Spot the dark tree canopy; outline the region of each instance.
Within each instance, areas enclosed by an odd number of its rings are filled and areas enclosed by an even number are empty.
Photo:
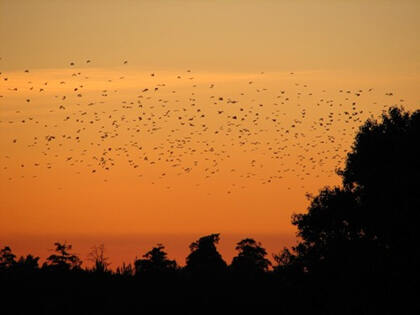
[[[36,257],[30,254],[25,257],[23,256],[16,260],[16,255],[14,254],[9,246],[5,246],[4,248],[0,250],[0,272],[3,271],[13,270],[25,272],[30,272],[39,269],[39,261],[40,257]]]
[[[232,271],[239,273],[246,274],[253,274],[262,273],[268,270],[271,264],[271,262],[266,258],[267,254],[266,250],[262,247],[261,243],[257,242],[251,238],[246,238],[237,243],[235,248],[239,253],[233,259],[230,267]]]
[[[298,235],[302,240],[295,249],[300,258],[304,260],[304,264],[306,268],[312,269],[320,262],[333,257],[337,257],[337,251],[344,251],[347,244],[352,241],[356,241],[364,238],[364,234],[361,226],[361,217],[360,210],[352,192],[337,187],[333,188],[326,188],[320,192],[318,196],[314,197],[306,214],[297,214],[292,217],[292,223],[298,227]]]
[[[191,252],[186,259],[186,270],[191,271],[197,273],[205,273],[210,274],[217,273],[225,271],[227,266],[221,255],[217,250],[216,245],[219,241],[219,234],[212,234],[207,236],[202,237],[190,245],[190,250]]]
[[[161,244],[157,244],[157,246],[153,248],[145,254],[143,255],[144,259],[139,259],[135,261],[135,268],[136,274],[159,274],[168,272],[173,271],[177,269],[177,265],[175,260],[168,259],[167,254],[164,250],[165,247]]]
[[[4,248],[0,250],[0,270],[6,270],[11,268],[16,264],[15,257],[16,259],[16,255],[13,254],[11,249],[9,246],[5,246]]]
[[[79,269],[82,263],[79,257],[69,252],[72,248],[72,245],[69,244],[56,242],[55,244],[54,242],[56,254],[50,255],[47,259],[47,266],[50,267],[59,269],[64,271],[74,269]]]
[[[420,112],[409,113],[397,108],[393,108],[382,116],[382,121],[368,120],[360,129],[352,149],[348,156],[345,169],[338,172],[343,182],[343,187],[326,188],[313,198],[307,213],[294,215],[291,222],[298,227],[298,234],[302,240],[295,250],[298,259],[309,270],[332,270],[332,266],[342,273],[345,263],[353,270],[368,268],[379,270],[388,268],[396,273],[403,273],[414,269],[417,264],[419,237],[416,231],[419,221],[420,201],[419,181],[420,177]]]
[[[382,115],[382,121],[372,120],[368,120],[360,129],[356,137],[352,150],[347,157],[345,168],[341,173],[344,185],[353,187],[358,186],[368,189],[374,189],[375,186],[379,185],[378,189],[384,189],[387,191],[411,193],[413,189],[419,187],[415,183],[414,179],[418,179],[420,169],[419,162],[420,145],[419,147],[420,127],[420,110],[410,113],[395,107],[389,110],[388,113]]]
[[[132,265],[133,264],[127,264],[124,262],[123,261],[122,265],[116,268],[116,275],[117,275],[122,278],[127,278],[131,277],[134,273],[134,269]]]
[[[92,262],[93,266],[92,271],[99,273],[105,273],[109,272],[109,268],[110,264],[109,262],[109,258],[105,256],[105,248],[104,244],[101,244],[97,246],[96,245],[91,248],[91,250],[88,255],[88,260]]]
[[[373,238],[377,238],[382,241],[383,245],[395,249],[405,246],[409,248],[418,244],[419,238],[416,231],[419,220],[420,198],[419,184],[420,174],[420,111],[409,113],[397,108],[391,108],[387,115],[384,114],[380,122],[370,120],[362,126],[353,146],[353,151],[348,154],[345,169],[341,172],[344,186],[353,191],[357,196],[363,212],[363,230]]]
[[[25,257],[21,256],[17,262],[16,263],[16,268],[17,268],[28,271],[32,271],[38,269],[39,269],[39,261],[40,257],[34,257],[34,256],[29,254]]]

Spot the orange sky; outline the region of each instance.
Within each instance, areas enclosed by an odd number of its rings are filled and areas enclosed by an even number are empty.
[[[247,236],[256,237],[273,253],[294,243],[294,229],[289,222],[292,213],[304,211],[307,205],[306,193],[315,193],[324,186],[339,183],[333,169],[341,166],[359,125],[370,116],[376,117],[390,105],[402,105],[411,110],[419,109],[419,41],[415,31],[419,29],[419,3],[415,1],[351,1],[145,1],[0,1],[0,233],[0,246],[9,245],[19,254],[32,252],[45,257],[55,240],[68,240],[84,259],[90,246],[104,242],[115,265],[141,255],[157,242],[166,244],[170,255],[183,264],[190,242],[207,233],[222,232],[221,251],[228,260],[233,256],[234,243]]]

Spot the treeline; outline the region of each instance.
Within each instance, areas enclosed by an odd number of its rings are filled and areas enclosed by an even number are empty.
[[[114,271],[110,269],[109,257],[106,257],[104,245],[94,246],[87,256],[92,267],[82,267],[82,259],[72,252],[72,244],[55,242],[54,254],[50,255],[43,264],[40,264],[40,257],[29,254],[18,259],[9,246],[5,246],[0,252],[0,273],[6,274],[11,273],[28,273],[40,271],[53,273],[76,272],[103,274],[125,277],[144,277],[157,276],[181,271],[185,272],[205,274],[216,274],[222,272],[240,273],[253,277],[269,271],[272,264],[267,257],[267,253],[260,243],[251,238],[244,239],[237,243],[235,248],[238,252],[237,256],[233,258],[232,263],[228,265],[216,248],[220,238],[219,234],[211,234],[200,238],[190,245],[190,253],[186,259],[186,266],[182,267],[174,260],[170,260],[162,244],[158,244],[142,256],[143,258],[135,260],[133,264],[124,263]],[[273,255],[274,260],[280,263],[282,258],[277,255]],[[275,265],[274,271],[280,266]]]
[[[273,267],[262,244],[252,239],[244,239],[237,244],[238,253],[228,266],[217,250],[218,234],[204,236],[191,244],[185,267],[180,268],[175,261],[169,259],[162,245],[156,246],[133,264],[124,265],[111,273],[102,247],[96,247],[90,255],[95,267],[82,270],[80,259],[71,253],[71,245],[56,243],[56,252],[48,258],[43,266],[39,267],[38,258],[30,255],[17,259],[7,246],[0,253],[0,273],[2,306],[4,314],[228,314],[420,314],[419,301],[420,235],[418,231],[420,207],[420,110],[412,113],[392,107],[380,120],[369,120],[360,128],[343,169],[336,171],[342,178],[341,186],[324,188],[315,196],[310,196],[311,202],[306,212],[293,215],[292,222],[298,229],[299,243],[294,247],[285,249],[275,257],[275,263]]]
[[[186,266],[180,267],[175,260],[169,259],[163,245],[159,244],[143,255],[141,259],[136,259],[133,264],[123,264],[114,270],[110,269],[103,245],[95,246],[89,254],[90,267],[83,268],[81,259],[73,253],[71,244],[56,242],[54,251],[42,265],[39,261],[40,257],[29,255],[18,258],[7,245],[0,252],[0,282],[4,291],[1,296],[11,309],[6,310],[12,314],[139,314],[144,312],[162,314],[170,313],[203,314],[233,312],[242,309],[242,312],[269,310],[272,306],[281,307],[278,297],[271,294],[269,288],[283,282],[283,256],[273,255],[277,263],[273,266],[267,257],[267,253],[260,243],[250,238],[242,239],[236,246],[237,253],[229,266],[218,251],[219,234],[212,234],[202,237],[190,244],[190,253],[186,258]],[[25,299],[25,303],[18,302]]]

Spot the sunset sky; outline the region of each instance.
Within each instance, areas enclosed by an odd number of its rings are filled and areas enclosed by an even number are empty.
[[[18,255],[33,253],[45,258],[56,241],[69,241],[84,260],[91,246],[104,243],[114,267],[123,261],[130,262],[158,243],[166,245],[169,255],[183,265],[190,243],[200,236],[221,232],[221,253],[229,263],[234,252],[234,243],[245,237],[255,237],[273,254],[295,243],[295,230],[290,222],[291,214],[305,211],[308,204],[306,193],[315,194],[324,186],[340,183],[334,169],[341,167],[359,126],[369,117],[377,117],[390,106],[396,105],[411,110],[420,109],[420,1],[271,0],[170,0],[130,1],[0,0],[0,248],[9,244]]]

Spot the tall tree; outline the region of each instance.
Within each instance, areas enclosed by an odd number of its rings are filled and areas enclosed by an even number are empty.
[[[135,271],[137,275],[142,274],[162,274],[168,272],[177,270],[177,265],[175,260],[168,259],[167,254],[164,250],[165,247],[161,244],[157,244],[157,246],[153,248],[145,254],[143,255],[144,259],[139,259],[135,261]]]
[[[336,255],[338,251],[343,250],[345,242],[358,241],[358,248],[369,243],[381,249],[390,259],[412,265],[418,252],[419,235],[416,231],[419,220],[420,198],[420,164],[418,160],[420,156],[420,111],[409,113],[397,108],[391,108],[387,114],[383,114],[381,121],[369,120],[361,127],[352,148],[347,158],[344,170],[339,170],[343,183],[343,187],[326,188],[313,198],[307,213],[294,215],[292,221],[298,228],[298,234],[303,240],[296,249],[303,255],[312,256],[311,261],[324,260],[329,253]]]
[[[230,268],[233,272],[244,274],[253,275],[267,271],[270,266],[271,266],[271,262],[266,258],[267,254],[266,250],[262,247],[261,243],[257,242],[251,238],[246,238],[237,243],[235,249],[239,252],[238,255],[233,258]]]
[[[395,250],[406,248],[398,255],[403,255],[413,253],[412,249],[418,246],[419,236],[416,230],[419,222],[420,196],[419,180],[420,176],[420,111],[409,113],[397,108],[393,108],[383,115],[381,121],[370,120],[362,126],[357,136],[352,150],[348,155],[344,170],[340,172],[345,187],[352,190],[360,201],[363,213],[363,231],[372,238],[379,239],[383,246]]]
[[[92,262],[93,266],[92,271],[94,272],[101,273],[105,273],[109,271],[108,268],[110,264],[109,261],[108,263],[109,258],[105,256],[105,249],[104,244],[100,244],[102,245],[92,247],[91,250],[88,255],[88,260]]]
[[[70,244],[55,242],[55,250],[56,254],[50,255],[47,259],[47,266],[58,269],[63,270],[70,270],[79,269],[82,263],[81,259],[77,255],[70,253],[71,248],[72,250],[72,245]]]
[[[351,150],[348,154],[344,170],[337,172],[342,178],[343,186],[324,189],[312,199],[307,213],[294,215],[291,222],[297,226],[301,241],[295,248],[296,255],[291,261],[301,264],[304,271],[319,276],[319,284],[331,288],[339,286],[341,290],[353,290],[363,287],[365,304],[379,306],[378,301],[386,299],[387,294],[406,298],[412,296],[413,289],[419,278],[418,273],[420,253],[418,247],[420,239],[417,230],[420,206],[420,111],[410,113],[397,108],[391,108],[388,112],[383,114],[381,120],[369,120],[361,127]],[[335,299],[339,298],[337,289],[333,294]],[[369,292],[377,294],[375,299]]]
[[[36,257],[30,254],[25,257],[23,256],[22,255],[16,263],[16,267],[20,270],[29,271],[33,271],[37,269],[39,269],[39,261],[40,257]]]
[[[13,267],[16,263],[15,259],[16,257],[17,256],[13,254],[11,249],[9,246],[5,246],[4,248],[0,250],[0,271],[5,270],[7,270]]]
[[[190,244],[190,249],[191,253],[187,256],[186,261],[186,265],[185,269],[192,272],[196,273],[205,274],[213,274],[222,272],[226,270],[227,264],[223,259],[221,255],[217,250],[216,246],[220,239],[219,234],[211,234],[200,238],[196,241]]]

